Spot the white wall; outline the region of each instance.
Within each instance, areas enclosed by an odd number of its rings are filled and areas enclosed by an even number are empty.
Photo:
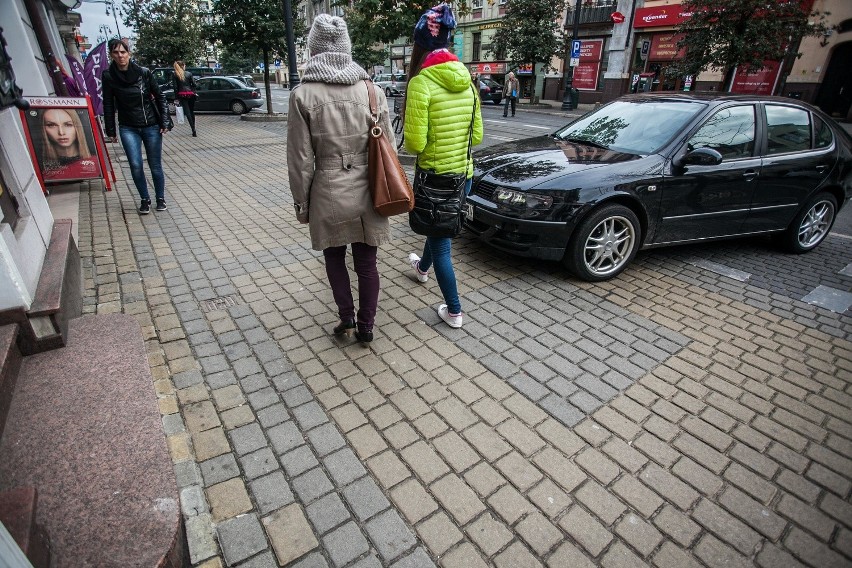
[[[30,21],[22,0],[0,0],[0,22],[2,22],[3,34],[7,42],[7,51],[12,61],[17,83],[23,90],[24,96],[52,96],[56,95],[52,82],[49,76]]]

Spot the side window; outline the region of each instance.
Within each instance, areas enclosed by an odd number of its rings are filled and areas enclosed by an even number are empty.
[[[825,148],[830,146],[833,140],[833,136],[830,127],[821,118],[814,116],[815,124],[815,148]]]
[[[196,90],[199,91],[204,91],[208,90],[210,85],[210,81],[208,80],[201,80],[196,83]]]
[[[717,150],[725,160],[749,157],[753,156],[755,137],[755,114],[753,105],[746,105],[726,108],[719,111],[709,118],[704,124],[690,139],[687,146],[691,150],[705,147]]]
[[[766,105],[765,109],[767,121],[767,135],[768,139],[767,154],[776,154],[809,150],[811,145],[810,113],[803,109],[778,105]]]

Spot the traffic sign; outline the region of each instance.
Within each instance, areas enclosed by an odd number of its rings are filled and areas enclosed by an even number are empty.
[[[582,42],[579,40],[572,40],[571,49],[571,59],[578,58],[580,57],[581,47]]]
[[[570,59],[569,66],[572,67],[577,67],[579,64],[580,57],[573,57]]]

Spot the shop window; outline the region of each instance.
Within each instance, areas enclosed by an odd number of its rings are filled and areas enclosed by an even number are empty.
[[[767,122],[767,133],[768,141],[767,154],[777,154],[809,150],[811,145],[810,113],[803,109],[777,105],[766,105],[765,110]]]
[[[711,148],[718,151],[725,160],[750,157],[753,155],[755,138],[755,114],[752,104],[721,109],[704,123],[704,125],[689,139],[688,146],[689,151],[700,148]]]
[[[472,34],[472,61],[481,61],[481,33],[477,32]]]

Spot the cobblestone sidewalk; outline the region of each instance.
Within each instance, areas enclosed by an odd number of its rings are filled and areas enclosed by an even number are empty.
[[[556,266],[507,257],[464,237],[456,240],[454,255],[466,319],[462,330],[447,328],[433,312],[441,297],[433,278],[423,286],[407,275],[405,257],[422,246],[403,219],[393,220],[394,243],[379,250],[383,286],[375,340],[369,349],[328,335],[337,318],[320,254],[310,249],[306,228],[295,221],[286,185],[285,126],[202,114],[195,139],[181,126],[165,137],[168,211],[140,217],[126,162],[117,160],[118,191],[82,195],[79,228],[87,313],[127,312],[141,324],[181,498],[193,566],[477,567],[688,566],[839,567],[852,563],[852,362],[852,319],[722,275],[674,256],[647,254],[615,281],[594,285],[576,281]],[[852,258],[849,243],[829,239],[827,244]]]

